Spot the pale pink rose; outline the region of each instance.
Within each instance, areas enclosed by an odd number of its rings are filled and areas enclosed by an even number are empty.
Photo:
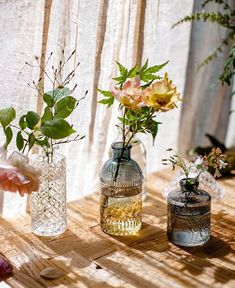
[[[122,104],[126,107],[132,110],[137,110],[141,108],[142,107],[146,106],[143,95],[142,89],[140,86],[140,82],[139,80],[136,76],[135,78],[127,79],[122,88],[122,90],[115,86],[113,90],[112,91],[113,96]]]
[[[24,196],[24,194],[30,194],[34,191],[38,191],[39,187],[39,177],[42,173],[40,171],[29,164],[29,158],[26,156],[16,151],[14,151],[8,158],[3,156],[0,160],[0,189],[5,191],[16,192],[18,191],[21,196]]]

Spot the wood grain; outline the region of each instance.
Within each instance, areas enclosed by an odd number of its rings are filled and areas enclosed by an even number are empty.
[[[212,220],[212,238],[205,246],[188,249],[182,249],[168,242],[166,234],[166,204],[160,192],[172,176],[168,170],[153,174],[149,175],[148,182],[148,198],[143,207],[143,228],[137,235],[130,237],[112,237],[103,233],[100,229],[99,222],[99,197],[98,193],[93,194],[78,201],[72,202],[68,205],[68,230],[62,235],[55,237],[38,237],[30,232],[30,219],[28,215],[24,218],[14,221],[0,218],[0,252],[6,256],[14,266],[14,271],[13,275],[1,282],[15,288],[22,287],[30,288],[53,287],[137,287],[141,288],[164,287],[211,287],[215,288],[226,287],[235,287],[235,201],[235,178],[229,178],[219,181],[225,190],[225,197],[222,201],[213,203]],[[66,276],[53,280],[48,280],[40,277],[40,271],[49,266],[58,268],[64,271]],[[56,258],[59,255],[72,260],[69,268]]]

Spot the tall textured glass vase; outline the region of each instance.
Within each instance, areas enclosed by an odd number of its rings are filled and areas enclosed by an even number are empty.
[[[206,191],[198,189],[199,182],[192,178],[185,178],[180,181],[181,189],[170,192],[167,198],[168,210],[168,218],[167,229],[168,239],[174,244],[181,246],[190,247],[203,245],[205,243],[210,239],[211,206],[211,196]]]
[[[123,148],[123,142],[116,142],[111,145],[113,151],[111,160],[106,161],[102,168],[100,175],[101,194],[100,197],[100,219],[101,229],[106,233],[121,236],[134,234],[140,230],[142,225],[142,185],[143,177],[141,169],[137,162],[131,159],[131,145],[124,149]]]
[[[40,155],[33,158],[33,165],[41,169],[42,173],[40,180],[40,187],[38,192],[33,192],[30,197],[30,206],[31,222],[32,232],[38,235],[43,236],[53,236],[61,234],[65,231],[67,227],[66,208],[66,160],[64,156],[57,153],[53,155],[52,159],[48,164],[48,158],[44,156]]]

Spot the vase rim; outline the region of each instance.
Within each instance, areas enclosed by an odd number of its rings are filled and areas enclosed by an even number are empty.
[[[184,179],[183,177],[180,181],[180,186],[191,185],[197,187],[198,187],[199,183],[199,180],[195,178],[189,177],[187,178],[186,176]]]
[[[114,149],[119,150],[123,149],[123,142],[119,141],[115,142],[113,142],[111,146],[113,150]],[[130,144],[128,144],[125,148],[125,150],[129,149],[128,150],[132,148],[132,145]]]

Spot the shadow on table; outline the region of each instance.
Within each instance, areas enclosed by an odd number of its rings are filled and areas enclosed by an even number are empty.
[[[151,251],[163,252],[170,248],[169,247],[169,246],[166,234],[166,231],[156,226],[150,224],[144,223],[143,222],[142,229],[134,235],[128,236],[117,236],[109,235],[109,237],[122,244],[136,250],[146,251],[153,250]]]
[[[97,273],[103,268],[88,259],[90,254],[94,256],[95,249],[107,249],[107,244],[112,242],[105,239],[98,239],[91,241],[88,239],[81,238],[70,230],[68,229],[64,234],[53,237],[43,237],[37,236],[32,233],[23,233],[13,225],[5,219],[0,219],[10,231],[5,243],[2,243],[3,247],[12,254],[12,264],[15,264],[14,273],[8,278],[12,277],[16,283],[20,283],[24,287],[33,287],[37,288],[42,287],[58,287],[59,284],[63,284],[68,285],[65,287],[78,287],[78,283],[88,287],[95,287],[100,285],[100,281],[97,281],[85,273],[83,269],[88,269],[93,271],[92,274]],[[49,280],[45,279],[40,276],[40,271],[47,267],[55,267],[60,268],[65,272],[66,276],[53,280]],[[72,259],[71,266],[72,268],[66,267],[66,265],[55,259],[53,259],[59,255],[63,255],[67,258],[71,257]],[[103,287],[112,287],[114,286],[104,283]],[[111,245],[108,252],[114,251]]]
[[[213,219],[215,219],[216,223],[212,229],[216,235],[212,235],[209,241],[204,245],[200,247],[188,248],[178,247],[183,250],[190,254],[187,256],[183,256],[180,261],[184,266],[181,271],[187,271],[191,274],[196,276],[202,274],[205,269],[213,269],[214,276],[214,280],[219,283],[224,284],[228,283],[230,280],[235,279],[235,270],[231,268],[235,267],[235,250],[230,246],[229,242],[234,242],[234,235],[228,232],[229,230],[227,226],[225,229],[225,223],[231,227],[231,230],[235,226],[235,222],[228,214],[223,211],[218,212],[220,213],[213,214]],[[222,240],[226,238],[226,241]]]

